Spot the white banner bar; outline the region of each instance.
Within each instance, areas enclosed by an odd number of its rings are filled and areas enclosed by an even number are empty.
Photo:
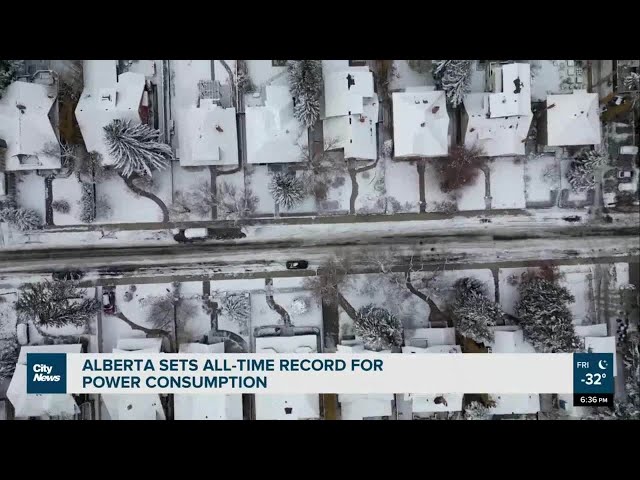
[[[313,354],[67,354],[67,393],[127,394],[172,393],[230,393],[281,394],[340,393],[356,394],[395,393],[437,394],[452,393],[493,393],[498,394],[571,393],[573,389],[573,375],[572,354],[377,354],[371,355]]]

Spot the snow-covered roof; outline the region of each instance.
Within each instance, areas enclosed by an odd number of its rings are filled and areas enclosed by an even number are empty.
[[[494,415],[513,415],[534,414],[540,411],[540,394],[491,394],[491,398],[496,402],[496,406],[489,409],[489,412]]]
[[[165,420],[165,413],[160,398],[158,394],[105,394],[101,396],[112,420]],[[124,338],[118,340],[116,347],[111,351],[114,353],[160,353],[162,344],[162,339],[158,338]]]
[[[585,337],[589,336],[594,337],[607,337],[607,323],[599,323],[601,324],[583,325],[575,325],[574,328],[576,335],[580,337]]]
[[[494,93],[489,94],[488,99],[490,117],[531,116],[531,84],[530,65],[527,63],[512,63],[508,64],[495,66],[494,84]]]
[[[463,393],[443,393],[438,395],[434,394],[405,393],[404,400],[412,402],[412,412],[417,413],[453,412],[462,410]],[[446,345],[440,344],[429,347],[420,347],[406,346],[402,347],[402,354],[454,353],[461,353],[460,346],[452,344]],[[445,402],[439,403],[435,403],[436,398],[443,397]],[[424,329],[427,330],[448,330],[446,329],[435,329]]]
[[[113,164],[115,160],[110,156],[104,137],[104,127],[116,119],[129,120],[136,124],[141,123],[140,110],[145,84],[145,78],[142,74],[130,72],[123,73],[116,78],[113,72],[112,61],[105,60],[85,61],[83,73],[84,79],[84,89],[75,111],[75,115],[88,151],[94,151],[101,154],[105,165]]]
[[[257,420],[285,420],[320,419],[319,394],[298,394],[284,395],[256,394],[255,399],[255,416]],[[287,337],[256,337],[255,342],[255,353],[317,353],[317,337],[313,334]]]
[[[412,330],[408,330],[407,333],[411,335],[410,340],[426,340],[427,346],[444,345],[455,345],[455,328],[417,328]]]
[[[574,90],[573,94],[547,95],[547,142],[549,146],[583,145],[596,145],[601,143],[601,133],[598,97],[597,93],[589,93],[585,90]]]
[[[520,327],[514,326],[496,326],[490,327],[494,334],[494,341],[486,345],[490,348],[492,353],[535,353],[535,350],[532,345],[524,340],[523,331]]]
[[[446,96],[444,91],[407,91],[405,92],[393,92],[392,96],[393,108],[394,150],[395,157],[419,156],[424,157],[436,157],[448,155],[448,145],[449,117],[446,106]]]
[[[324,79],[325,113],[325,118],[340,116],[345,116],[363,113],[364,109],[364,99],[374,97],[374,86],[373,75],[368,67],[350,67],[338,71],[328,72]]]
[[[325,149],[338,149],[343,148],[345,158],[373,160],[377,158],[377,124],[379,112],[378,96],[374,92],[373,97],[364,99],[361,113],[343,116],[337,116],[325,119],[323,123],[323,133]]]
[[[307,145],[308,141],[307,129],[302,127],[297,119],[293,115],[293,100],[288,85],[268,85],[266,89],[266,98],[264,106],[247,106],[245,110],[247,146],[247,163],[276,163],[301,162],[300,146]]]
[[[0,100],[0,138],[6,142],[7,148],[5,155],[5,169],[9,171],[43,169],[56,169],[61,167],[60,158],[40,153],[50,143],[58,146],[58,140],[49,118],[49,114],[55,101],[55,95],[45,85],[16,81],[9,85]]]
[[[489,112],[489,93],[469,93],[464,98],[463,102],[468,118],[467,126],[464,139],[464,143],[467,148],[477,145],[483,149],[484,155],[489,156],[525,155],[525,147],[524,143],[527,137],[532,119],[531,111],[526,115],[519,115],[504,117],[497,117],[491,118]]]
[[[238,165],[238,149],[236,115],[236,108],[223,108],[207,99],[201,99],[199,107],[195,105],[187,108],[179,109],[177,114],[180,125],[178,133],[180,147],[178,153],[181,166],[228,165]]]
[[[15,370],[6,394],[15,410],[15,418],[39,417],[44,415],[53,416],[70,416],[80,412],[72,395],[62,394],[27,394],[27,353],[82,353],[82,344],[65,344],[60,345],[26,346],[21,347]]]
[[[242,398],[242,394],[174,394],[174,416],[175,420],[242,420],[243,416]],[[179,353],[199,353],[203,354],[210,353],[224,353],[224,342],[220,342],[215,344],[207,344],[193,343],[181,344],[179,348]]]

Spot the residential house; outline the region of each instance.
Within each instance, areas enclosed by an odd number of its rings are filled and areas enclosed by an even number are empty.
[[[242,394],[174,394],[174,420],[243,420]],[[191,343],[181,344],[179,348],[179,353],[194,354],[225,353],[225,344],[223,340],[222,342],[211,344]]]
[[[255,394],[255,420],[285,420],[320,419],[319,394],[296,394],[286,395],[264,394]],[[255,353],[317,353],[317,335],[299,335],[284,337],[255,337]]]
[[[245,111],[247,146],[247,162],[251,164],[284,163],[292,163],[304,160],[302,148],[308,145],[308,132],[293,115],[294,107],[293,98],[287,85],[267,85],[265,89],[265,98],[264,105],[256,106],[247,106]]]
[[[7,397],[13,406],[14,410],[14,417],[23,419],[32,418],[48,419],[53,418],[60,418],[67,419],[79,414],[80,410],[74,396],[70,394],[27,394],[27,353],[82,353],[84,347],[80,344],[62,344],[60,345],[49,345],[25,346],[21,347],[15,370],[7,391]]]
[[[447,155],[450,141],[449,128],[450,122],[446,104],[446,96],[444,91],[435,91],[430,87],[413,87],[401,92],[392,92],[394,154],[394,158],[415,157],[441,157]]]
[[[83,62],[84,89],[76,107],[75,114],[87,151],[100,153],[104,165],[112,165],[116,160],[110,153],[105,140],[104,128],[115,120],[128,120],[135,124],[141,123],[148,104],[148,95],[145,89],[146,81],[144,75],[137,73],[129,72],[117,75],[117,64],[115,60],[92,60]]]
[[[394,394],[381,394],[371,393],[369,394],[338,394],[338,400],[340,407],[342,420],[357,420],[390,418],[393,414]],[[390,351],[374,352],[365,350],[363,343],[357,340],[348,340],[343,342],[337,346],[337,353],[344,354],[359,354],[390,353]]]
[[[529,64],[523,63],[511,63],[507,64],[494,64],[490,65],[493,92],[477,93],[470,93],[466,95],[463,102],[466,110],[464,144],[468,149],[474,146],[481,147],[485,156],[508,156],[525,154],[525,144],[533,117],[531,109],[531,77]]]
[[[159,394],[104,394],[101,397],[108,412],[110,419],[115,420],[166,420],[166,415]],[[112,351],[114,353],[160,353],[162,345],[162,338],[128,338],[126,339],[119,339],[117,345]]]
[[[15,171],[53,169],[59,169],[61,165],[60,157],[52,154],[42,152],[50,146],[57,147],[59,143],[57,135],[51,122],[51,114],[56,102],[56,92],[44,85],[19,81],[15,81],[7,87],[0,101],[0,154],[4,148],[4,171]],[[4,189],[4,178],[2,181],[2,189]]]
[[[375,160],[377,156],[377,125],[379,113],[378,97],[374,90],[373,74],[368,67],[345,67],[339,70],[325,72],[324,81],[324,94],[325,98],[323,124],[324,145],[326,149],[344,149],[344,158],[351,158],[365,160]]]
[[[572,94],[548,95],[546,102],[547,144],[553,146],[599,145],[601,141],[601,132],[599,102],[597,93],[589,93],[585,90],[574,90]]]

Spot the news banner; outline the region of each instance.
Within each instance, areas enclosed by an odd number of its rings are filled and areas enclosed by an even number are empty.
[[[394,354],[160,354],[124,353],[99,354],[63,353],[27,353],[27,394],[93,394],[152,393],[225,394],[242,393],[265,394],[305,394],[328,393],[363,394],[406,393],[427,394],[460,393],[525,394],[541,393],[573,394],[575,406],[613,406],[615,361],[611,353],[537,354],[414,354],[410,355]]]

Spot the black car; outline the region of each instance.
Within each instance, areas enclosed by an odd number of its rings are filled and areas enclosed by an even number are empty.
[[[289,269],[304,269],[308,268],[308,262],[304,260],[299,260],[297,261],[287,261],[286,264],[286,268]]]
[[[79,271],[59,271],[57,272],[53,272],[52,276],[54,280],[65,281],[76,281],[81,279],[84,277],[84,273]]]
[[[103,308],[103,312],[107,314],[115,314],[116,310],[115,301],[115,287],[104,287],[103,290],[102,302]]]

